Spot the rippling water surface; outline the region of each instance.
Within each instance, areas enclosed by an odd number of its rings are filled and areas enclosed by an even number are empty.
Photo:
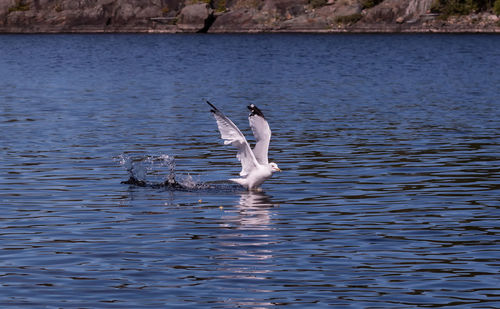
[[[442,35],[17,35],[0,37],[0,304],[4,307],[50,308],[123,308],[208,307],[215,308],[330,307],[500,307],[500,101],[499,90],[500,36]],[[255,103],[263,110],[274,132],[269,156],[284,170],[263,184],[263,193],[249,193],[225,181],[240,172],[233,147],[223,145],[205,99],[211,100],[251,138],[245,105]],[[191,190],[169,190],[160,186],[138,186],[122,184],[131,173],[152,185],[166,180],[169,176],[188,186]]]

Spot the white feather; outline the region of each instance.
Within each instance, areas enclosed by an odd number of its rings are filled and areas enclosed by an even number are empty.
[[[267,121],[262,117],[258,115],[252,115],[252,113],[249,117],[249,123],[255,137],[256,143],[253,149],[254,154],[257,160],[261,164],[268,164],[268,152],[270,141],[271,135],[271,131]]]
[[[237,156],[242,165],[242,169],[240,173],[241,177],[247,176],[251,170],[255,169],[258,164],[254,154],[251,149],[245,137],[234,123],[221,112],[212,105],[211,105],[213,109],[212,112],[216,120],[220,133],[225,145],[230,144],[234,146],[238,149]]]

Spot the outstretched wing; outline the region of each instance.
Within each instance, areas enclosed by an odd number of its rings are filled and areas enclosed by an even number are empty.
[[[224,140],[224,144],[230,144],[236,147],[238,151],[237,156],[242,165],[242,169],[239,175],[243,177],[249,174],[249,172],[257,167],[258,163],[246,139],[236,125],[220,111],[213,105],[207,101],[212,109],[211,111],[215,118],[222,138]]]
[[[257,161],[261,164],[268,164],[268,152],[271,136],[271,131],[269,126],[262,112],[253,104],[252,104],[247,107],[251,112],[249,115],[249,122],[255,138],[256,139],[256,143],[253,149],[253,152],[255,156]]]

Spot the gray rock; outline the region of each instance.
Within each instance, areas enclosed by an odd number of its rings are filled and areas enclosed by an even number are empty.
[[[335,5],[334,6],[335,10],[334,13],[336,17],[346,16],[350,16],[356,14],[360,14],[362,10],[362,8],[361,4],[357,1],[351,1],[337,1]]]
[[[406,17],[406,11],[409,5],[410,0],[386,0],[381,3],[370,9],[366,10],[366,14],[364,18],[363,17],[363,22],[368,23],[383,24],[392,23],[396,23],[396,20],[400,17]]]
[[[274,16],[278,18],[289,18],[303,14],[309,1],[307,0],[265,0],[263,5],[261,11],[266,12],[270,15]]]
[[[252,9],[240,8],[241,9],[232,10],[218,16],[214,22],[209,30],[211,32],[243,31],[248,31],[255,30],[259,28],[259,24],[255,18],[254,18],[258,13],[256,9]]]
[[[204,3],[194,4],[185,6],[181,11],[179,15],[177,25],[179,29],[185,32],[198,32],[203,31],[206,27],[208,22],[209,24],[211,19],[213,19],[213,9],[210,8],[208,4]]]

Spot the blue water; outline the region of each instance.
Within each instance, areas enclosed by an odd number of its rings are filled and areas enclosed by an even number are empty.
[[[0,306],[5,307],[44,308],[213,308],[440,307],[487,308],[500,307],[500,101],[499,90],[500,36],[481,35],[0,35]],[[232,146],[224,146],[205,100],[210,100],[239,126],[252,143],[253,138],[248,125],[246,104],[254,103],[262,109],[273,131],[270,156],[283,170],[264,183],[262,193],[249,193],[225,181],[238,175],[240,168]],[[175,190],[150,185],[143,187],[120,183],[132,174],[152,185],[173,177],[191,189]]]

